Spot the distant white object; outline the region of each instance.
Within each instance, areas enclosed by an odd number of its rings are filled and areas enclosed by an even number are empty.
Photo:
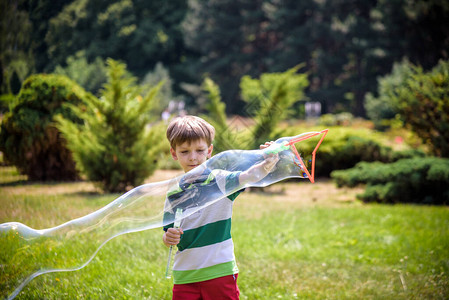
[[[171,115],[168,109],[165,109],[162,113],[161,117],[164,122],[168,122],[169,119]]]
[[[321,103],[319,102],[306,102],[305,104],[305,108],[306,118],[316,118],[320,116],[321,114]]]

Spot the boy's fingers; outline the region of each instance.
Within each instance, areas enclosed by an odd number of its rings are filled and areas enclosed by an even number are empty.
[[[171,245],[175,245],[179,243],[180,241],[180,237],[176,237],[175,235],[175,237],[167,235],[165,239],[166,243],[170,244]]]
[[[174,239],[179,239],[182,234],[183,234],[183,230],[180,228],[170,228],[167,232],[167,237]]]
[[[272,144],[273,144],[273,141],[269,141],[271,142],[266,142],[262,145],[260,145],[260,149],[264,149],[268,147]]]

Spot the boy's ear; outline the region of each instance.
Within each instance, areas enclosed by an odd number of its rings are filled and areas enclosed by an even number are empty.
[[[174,160],[178,160],[178,158],[176,154],[176,151],[172,148],[170,148],[170,152],[172,156],[172,157]]]
[[[207,158],[211,158],[212,153],[213,149],[213,144],[211,144],[208,149],[207,156]]]

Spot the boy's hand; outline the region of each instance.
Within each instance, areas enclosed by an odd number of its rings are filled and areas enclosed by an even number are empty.
[[[181,235],[183,234],[183,230],[180,228],[168,228],[168,230],[164,233],[163,237],[163,241],[167,246],[176,245],[180,242]]]
[[[279,156],[276,152],[276,154],[264,154],[264,160],[244,171],[239,175],[239,182],[243,185],[247,183],[251,183],[258,182],[270,173],[274,168],[279,160]],[[270,146],[273,142],[271,141],[264,144],[260,145],[260,149],[264,149]]]
[[[279,160],[279,155],[277,154],[269,154],[262,163],[262,166],[265,170],[268,173],[272,171],[276,164]],[[265,144],[261,145],[260,144],[260,149],[264,149],[269,147],[270,146],[275,142],[271,141],[269,142],[265,142]]]
[[[264,149],[269,147],[269,146],[275,142],[271,141],[269,142],[265,142],[265,144],[261,145],[260,144],[260,149]]]

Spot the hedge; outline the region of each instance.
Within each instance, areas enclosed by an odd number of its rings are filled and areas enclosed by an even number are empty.
[[[318,176],[328,177],[332,171],[351,168],[361,161],[370,162],[378,161],[387,163],[406,158],[419,157],[424,157],[425,153],[421,150],[411,149],[399,151],[395,151],[390,147],[383,144],[378,136],[373,131],[366,129],[359,129],[336,127],[331,127],[326,137],[323,141],[317,153],[315,172]],[[296,144],[297,148],[300,153],[311,153],[316,144],[317,139],[306,140]],[[291,128],[278,133],[278,136],[288,136],[296,135],[306,130]]]
[[[361,162],[352,169],[332,171],[331,176],[339,187],[345,186],[352,187],[365,183],[366,187],[364,194],[358,195],[359,199],[365,202],[394,203],[411,203],[434,204],[449,204],[449,159],[434,157],[427,157],[421,158],[402,159],[392,163],[385,163],[377,162],[371,163]]]

